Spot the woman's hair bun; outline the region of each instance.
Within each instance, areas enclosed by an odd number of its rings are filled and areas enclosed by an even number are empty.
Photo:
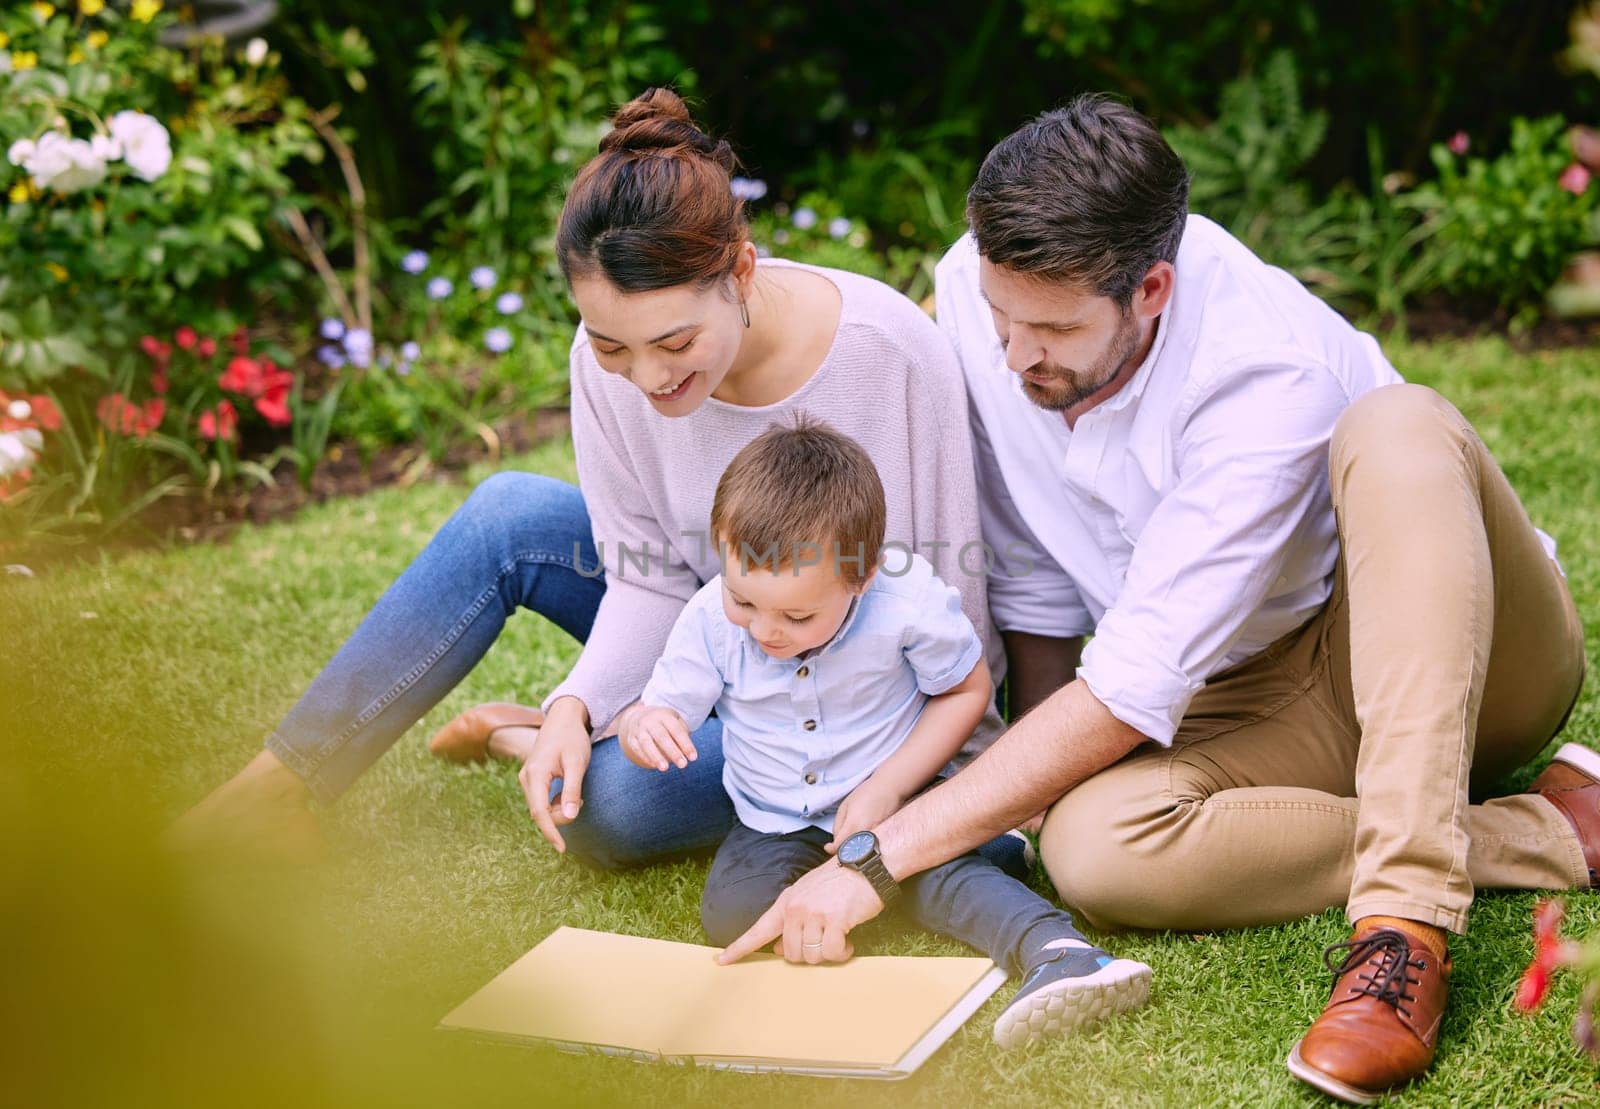
[[[714,141],[696,126],[683,99],[668,88],[652,87],[620,108],[612,118],[613,129],[599,143],[600,153],[638,154],[658,151],[664,153],[689,151],[712,160],[730,173],[738,163],[726,141]]]

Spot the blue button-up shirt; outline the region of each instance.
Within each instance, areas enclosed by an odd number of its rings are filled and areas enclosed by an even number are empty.
[[[942,581],[923,557],[893,552],[852,607],[831,641],[799,658],[773,659],[748,632],[726,619],[720,575],[701,588],[682,611],[642,698],[644,704],[676,709],[693,731],[715,710],[723,725],[724,783],[742,823],[759,832],[789,833],[811,825],[831,832],[836,807],[907,739],[930,696],[947,692],[966,678],[982,658],[982,643],[961,608],[959,592]]]

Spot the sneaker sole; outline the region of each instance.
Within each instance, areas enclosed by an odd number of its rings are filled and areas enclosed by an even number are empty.
[[[993,1032],[994,1041],[1002,1048],[1020,1047],[1046,1037],[1064,1034],[1091,1023],[1141,1007],[1148,1001],[1153,971],[1148,965],[1119,958],[1092,975],[1062,980],[1040,989],[1005,1010],[997,1020]]]
[[[1577,770],[1600,783],[1600,753],[1580,744],[1574,743],[1566,743],[1554,754],[1553,761],[1562,763]]]
[[[1287,1068],[1294,1077],[1331,1097],[1350,1104],[1365,1105],[1376,1103],[1381,1095],[1354,1087],[1307,1064],[1300,1055],[1300,1046],[1297,1042],[1286,1060]]]

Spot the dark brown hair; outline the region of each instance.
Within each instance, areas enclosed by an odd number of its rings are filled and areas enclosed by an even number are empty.
[[[804,556],[829,563],[853,587],[865,581],[880,558],[886,523],[886,503],[880,476],[866,451],[854,440],[819,421],[800,415],[792,426],[774,425],[743,448],[729,464],[718,484],[712,508],[711,531],[717,542],[738,553],[744,571],[763,566],[775,572],[796,565],[803,549],[814,543],[816,552]]]
[[[599,143],[599,154],[582,168],[565,201],[556,238],[557,257],[568,282],[597,271],[622,292],[641,292],[691,283],[706,286],[730,273],[748,233],[741,200],[732,194],[729,177],[738,162],[727,142],[712,140],[694,124],[682,99],[669,89],[651,88],[616,112],[612,130]]]
[[[1000,142],[987,156],[968,195],[968,216],[980,253],[993,264],[1054,281],[1087,287],[1126,308],[1143,277],[1157,261],[1175,261],[1186,220],[1189,177],[1183,163],[1147,116],[1104,95],[1082,95],[1058,110],[1042,114]]]

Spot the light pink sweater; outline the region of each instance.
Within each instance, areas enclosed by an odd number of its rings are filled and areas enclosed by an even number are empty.
[[[965,388],[956,356],[940,329],[910,300],[876,280],[844,271],[805,266],[835,284],[843,300],[837,334],[822,364],[806,383],[780,403],[759,407],[736,406],[710,397],[689,416],[667,419],[656,412],[636,386],[600,368],[580,327],[571,352],[572,424],[579,478],[606,574],[606,588],[589,638],[573,670],[544,703],[569,694],[583,701],[597,730],[640,695],[682,607],[703,583],[722,571],[713,545],[705,541],[716,484],[735,453],[764,430],[802,410],[859,441],[873,460],[884,484],[887,506],[886,541],[908,544],[961,592],[964,611],[976,626],[997,680],[1004,660],[989,622],[982,552],[973,547],[962,571],[957,552],[981,539]],[[968,758],[998,735],[999,717],[992,712],[964,752]],[[636,554],[648,549],[647,570],[640,571]],[[763,266],[796,264],[766,259]]]

